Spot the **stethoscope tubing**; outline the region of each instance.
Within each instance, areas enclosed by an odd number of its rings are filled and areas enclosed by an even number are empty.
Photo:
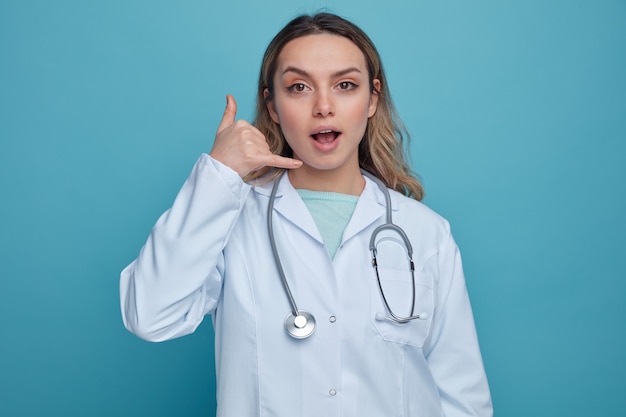
[[[298,308],[285,275],[277,248],[274,235],[273,226],[273,208],[279,182],[285,172],[284,170],[276,179],[271,192],[268,205],[267,220],[267,224],[271,247],[279,275],[283,285],[284,290],[291,306],[292,314],[297,317],[299,309]]]

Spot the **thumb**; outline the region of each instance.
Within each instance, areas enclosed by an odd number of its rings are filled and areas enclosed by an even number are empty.
[[[227,102],[225,110],[221,121],[217,131],[218,133],[233,123],[235,119],[237,110],[237,105],[235,100],[232,95],[228,94],[226,97]]]

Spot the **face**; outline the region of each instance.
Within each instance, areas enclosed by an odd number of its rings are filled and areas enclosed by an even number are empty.
[[[316,34],[301,37],[288,42],[279,54],[277,70],[274,76],[274,99],[267,104],[272,119],[279,125],[296,158],[303,161],[303,169],[311,171],[333,171],[343,175],[350,172],[359,173],[358,146],[364,135],[368,118],[375,114],[377,103],[377,95],[372,93],[364,54],[351,40],[340,36],[328,34]],[[376,90],[380,88],[380,81],[375,79],[373,83]]]

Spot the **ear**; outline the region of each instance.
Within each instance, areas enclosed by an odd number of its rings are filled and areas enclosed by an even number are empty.
[[[372,117],[375,113],[376,112],[381,84],[379,79],[374,79],[372,83],[374,90],[370,95],[370,101],[368,111],[368,118]]]
[[[278,114],[275,109],[274,102],[273,100],[268,100],[270,101],[266,101],[266,106],[269,113],[272,119],[275,123],[280,124]],[[269,90],[266,88],[263,93],[265,99],[267,98],[269,94]]]

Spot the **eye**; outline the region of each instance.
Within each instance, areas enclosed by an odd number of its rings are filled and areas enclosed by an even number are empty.
[[[302,83],[296,83],[286,88],[290,92],[298,93],[296,92],[302,92],[306,90],[306,85]]]
[[[341,90],[352,90],[358,87],[358,85],[352,82],[347,81],[343,81],[338,84],[338,88]]]

